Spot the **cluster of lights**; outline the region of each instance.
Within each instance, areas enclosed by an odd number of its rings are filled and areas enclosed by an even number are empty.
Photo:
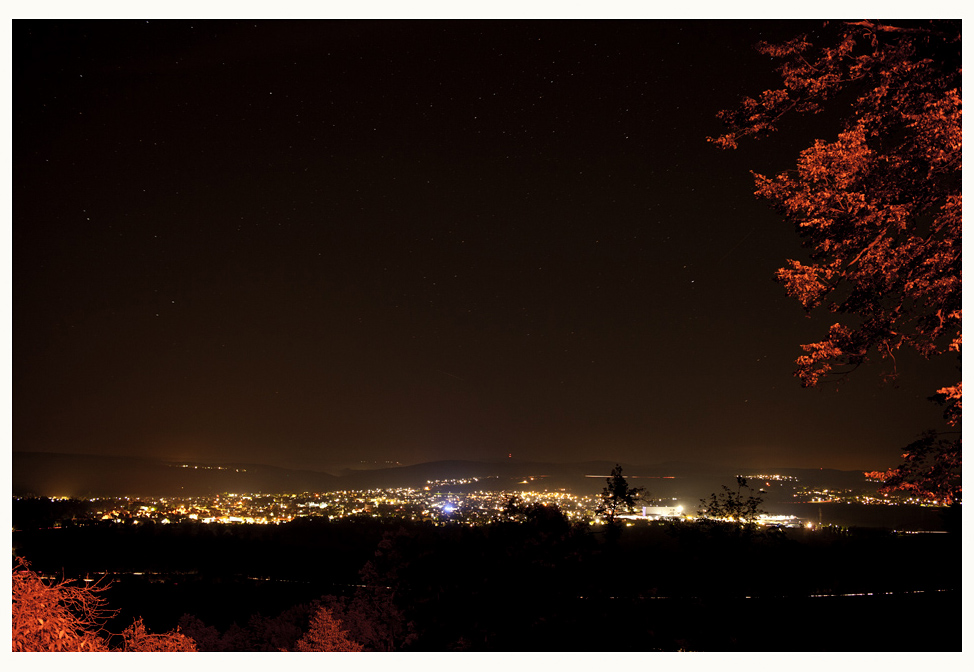
[[[427,480],[426,482],[428,486],[459,485],[463,485],[476,483],[481,480],[477,477],[472,477],[468,478]]]
[[[480,478],[429,480],[424,488],[395,488],[283,494],[251,493],[226,493],[209,497],[156,498],[91,498],[90,520],[138,523],[146,520],[166,524],[182,521],[235,524],[281,524],[300,518],[352,519],[365,517],[398,519],[439,523],[477,525],[502,520],[512,497],[524,504],[556,505],[569,520],[601,524],[595,513],[601,498],[596,495],[578,496],[563,490],[475,491],[461,494],[438,492],[435,487],[478,483]],[[796,503],[855,503],[869,505],[938,505],[916,497],[800,486],[793,495]],[[644,506],[642,511],[623,515],[627,522],[666,519],[695,519],[677,506],[675,499],[671,506]],[[761,515],[756,522],[761,525],[797,526],[795,516],[775,516]],[[772,481],[798,481],[795,477],[776,474],[755,474],[744,477]],[[52,500],[65,501],[73,498],[55,495]],[[521,483],[528,484],[536,478],[530,477]],[[229,469],[229,467],[202,467],[216,469]]]
[[[151,521],[156,523],[167,524],[183,521],[230,524],[280,524],[300,518],[325,518],[332,520],[367,517],[376,518],[393,518],[440,523],[484,524],[504,519],[504,511],[512,496],[525,504],[557,505],[566,516],[574,520],[591,519],[598,497],[578,497],[564,491],[548,492],[522,491],[477,491],[464,494],[431,493],[426,489],[394,488],[292,494],[226,493],[210,497],[162,498],[153,499],[128,497],[91,499],[90,520],[134,524]]]
[[[212,465],[196,465],[185,463],[177,465],[170,465],[168,466],[180,468],[199,470],[214,470],[233,471],[236,473],[246,473],[246,469],[232,467]]]
[[[797,503],[809,503],[813,504],[836,503],[893,506],[902,505],[937,506],[939,502],[927,500],[906,495],[866,493],[850,489],[834,490],[836,489],[800,487],[793,495]]]
[[[186,521],[229,524],[281,524],[300,518],[354,519],[363,517],[400,519],[438,523],[477,525],[504,520],[508,504],[512,498],[524,504],[556,505],[570,521],[592,521],[601,498],[595,495],[577,496],[562,489],[554,491],[519,490],[515,491],[475,491],[462,494],[430,492],[428,486],[421,489],[405,488],[350,490],[293,494],[229,493],[207,497],[141,499],[121,498],[89,500],[101,504],[92,508],[90,520],[136,524],[148,521],[164,524]],[[659,517],[637,515],[635,520],[651,520]]]

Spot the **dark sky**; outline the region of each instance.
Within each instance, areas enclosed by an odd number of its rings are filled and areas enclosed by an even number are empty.
[[[939,409],[925,398],[957,379],[952,362],[923,363],[903,352],[898,386],[882,384],[878,368],[863,367],[844,386],[805,390],[792,375],[800,344],[821,339],[833,318],[826,313],[811,318],[770,279],[787,258],[805,259],[796,232],[754,196],[750,169],[773,173],[793,166],[799,149],[836,130],[828,120],[795,120],[794,132],[726,153],[704,141],[721,130],[715,112],[775,84],[771,62],[751,49],[756,40],[788,37],[820,23],[736,21],[13,21],[13,449],[260,463],[323,469],[360,460],[519,459],[570,460],[598,458],[645,464],[671,459],[766,467],[886,468],[921,430],[941,425]]]

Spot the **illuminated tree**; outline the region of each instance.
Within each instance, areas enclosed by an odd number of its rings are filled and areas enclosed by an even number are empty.
[[[340,621],[336,620],[327,608],[321,607],[315,614],[310,624],[308,632],[297,642],[296,647],[299,652],[357,652],[362,650],[362,645],[348,639]]]
[[[176,631],[154,636],[146,631],[141,619],[137,620],[122,633],[122,648],[110,649],[102,629],[105,620],[113,613],[107,610],[102,593],[108,586],[76,586],[69,579],[49,584],[29,568],[29,563],[17,557],[12,578],[12,651],[57,652],[103,652],[111,650],[135,652],[196,651],[193,641]]]
[[[809,311],[822,307],[844,318],[834,323],[823,340],[805,345],[795,371],[804,386],[814,386],[827,375],[846,375],[877,353],[887,364],[887,377],[897,376],[895,352],[905,345],[927,358],[945,354],[961,357],[961,22],[937,21],[900,25],[859,21],[825,25],[823,33],[832,35],[833,43],[816,49],[806,34],[782,44],[759,43],[757,50],[777,60],[783,86],[743,100],[738,108],[717,114],[729,130],[711,141],[723,148],[735,148],[742,137],[766,137],[788,114],[822,112],[831,104],[848,110],[835,141],[818,140],[800,154],[796,169],[771,177],[754,173],[758,198],[768,200],[784,218],[794,224],[810,254],[810,264],[791,259],[775,274],[778,282]],[[960,423],[962,388],[960,381],[937,390],[949,424]],[[888,472],[887,488],[909,488],[919,456],[910,452],[918,443],[907,449],[904,466]],[[947,454],[951,468],[960,468],[959,442],[955,461]]]
[[[408,554],[404,554],[404,545],[408,546],[411,536],[403,527],[395,532],[385,532],[379,542],[373,558],[366,563],[359,572],[361,582],[352,596],[327,596],[323,598],[324,605],[347,631],[346,636],[359,643],[364,651],[395,651],[407,646],[416,639],[413,623],[407,619],[400,603],[400,593],[403,587],[401,572],[409,565]]]
[[[66,579],[49,585],[30,569],[27,561],[17,558],[12,577],[12,651],[71,651],[80,652],[109,650],[106,643],[96,632],[110,614],[105,607],[105,600],[100,594],[105,590],[105,586],[78,586]]]
[[[884,486],[881,490],[887,492],[899,490],[911,493],[919,498],[925,499],[949,506],[959,501],[961,493],[960,477],[961,457],[961,442],[959,438],[945,439],[931,431],[907,447],[903,455],[905,462],[900,467],[883,472],[866,472],[866,477],[884,481]]]
[[[151,634],[146,631],[141,617],[122,632],[123,643],[120,650],[127,652],[195,652],[197,649],[194,641],[177,630],[161,634]]]
[[[644,489],[641,487],[631,488],[626,480],[622,475],[622,466],[617,464],[606,481],[607,485],[603,489],[600,501],[596,509],[596,514],[601,517],[609,524],[615,524],[617,515],[623,511],[632,512]]]
[[[755,496],[753,488],[749,487],[744,477],[737,476],[737,489],[733,490],[726,485],[722,485],[723,493],[719,496],[713,492],[709,500],[701,499],[701,506],[700,515],[720,521],[731,522],[744,527],[753,527],[759,514],[764,512],[759,508],[763,500],[761,496]]]

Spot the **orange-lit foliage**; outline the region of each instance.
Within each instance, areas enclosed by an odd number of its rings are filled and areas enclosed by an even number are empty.
[[[102,624],[111,613],[106,609],[105,601],[101,594],[107,586],[76,586],[69,579],[49,584],[30,569],[28,563],[17,557],[12,578],[12,652],[103,652],[111,650],[102,632]],[[119,651],[196,651],[192,641],[175,631],[161,635],[147,634],[140,618],[122,633],[123,644]]]
[[[906,491],[920,498],[946,505],[950,505],[960,501],[961,493],[960,475],[961,463],[961,442],[959,438],[950,440],[940,438],[936,432],[928,432],[924,436],[907,447],[903,455],[904,462],[900,467],[882,472],[866,472],[865,477],[882,480],[884,484],[880,492]]]
[[[146,631],[141,617],[122,632],[123,642],[120,650],[128,652],[193,652],[197,650],[194,641],[176,630],[161,634],[151,634]]]
[[[296,647],[299,652],[357,652],[362,650],[362,645],[348,639],[347,633],[342,627],[341,622],[335,619],[327,608],[321,607],[315,614],[310,624],[308,632],[297,642]]]
[[[94,632],[107,616],[104,600],[100,594],[105,588],[98,586],[77,586],[65,580],[49,585],[30,569],[25,561],[18,558],[12,574],[12,651],[76,651],[108,651],[103,639]]]
[[[738,108],[718,113],[729,132],[710,140],[722,148],[734,148],[744,136],[761,137],[771,133],[789,113],[817,113],[840,94],[852,101],[835,141],[818,140],[800,154],[796,169],[771,177],[755,174],[757,196],[770,202],[799,231],[812,263],[790,260],[775,275],[788,294],[800,301],[807,311],[821,307],[847,318],[833,324],[824,340],[802,346],[806,354],[798,358],[796,374],[804,386],[814,386],[828,374],[847,374],[876,353],[890,364],[888,376],[896,376],[895,352],[905,345],[926,357],[961,352],[961,22],[937,21],[898,26],[862,21],[827,25],[822,32],[834,35],[833,44],[816,50],[806,35],[779,45],[760,43],[757,50],[782,63],[778,68],[783,87],[743,101]],[[908,448],[904,466],[891,472],[889,486],[909,490],[908,479],[917,475],[916,464],[933,458],[933,452],[913,455]],[[961,388],[960,382],[937,392],[946,405],[945,417],[952,425],[960,422]]]

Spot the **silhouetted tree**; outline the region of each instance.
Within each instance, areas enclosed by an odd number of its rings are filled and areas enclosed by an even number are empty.
[[[225,630],[221,638],[221,650],[231,652],[245,652],[253,651],[259,648],[255,640],[254,633],[247,627],[234,622]]]
[[[403,544],[412,538],[403,527],[395,532],[385,532],[377,545],[373,559],[366,562],[359,572],[361,583],[351,596],[326,596],[321,599],[334,617],[339,619],[347,630],[349,637],[362,645],[364,651],[397,651],[413,642],[416,638],[413,622],[409,621],[399,604],[401,583],[401,573],[409,566],[409,560],[403,552]]]
[[[811,264],[793,260],[777,272],[777,281],[809,311],[821,306],[848,318],[832,325],[825,340],[804,345],[796,373],[804,386],[814,386],[827,374],[848,374],[875,353],[891,364],[887,377],[897,376],[895,352],[905,345],[927,358],[948,353],[960,358],[961,342],[961,21],[914,22],[898,25],[865,21],[828,22],[822,31],[832,42],[816,49],[806,34],[782,44],[758,43],[757,50],[781,63],[782,88],[765,91],[757,98],[744,98],[738,108],[719,112],[729,131],[711,141],[724,148],[735,148],[741,138],[767,136],[790,113],[819,113],[843,93],[851,97],[835,141],[818,140],[800,154],[797,168],[771,178],[755,173],[756,196],[769,201],[797,230],[810,252]],[[960,469],[960,445],[935,453],[923,439],[906,448],[903,466],[887,472],[887,487],[932,493],[937,490],[913,482],[928,472],[915,470],[917,462],[942,455],[949,463],[944,470]],[[959,381],[936,391],[951,425],[959,423],[963,388]]]
[[[600,501],[596,509],[596,514],[604,519],[608,524],[614,524],[619,513],[624,512],[632,512],[644,489],[641,487],[631,488],[622,474],[623,468],[618,463],[606,480],[607,485],[603,489]]]
[[[506,504],[504,511],[504,516],[508,522],[514,522],[540,528],[551,528],[563,532],[571,525],[558,505],[539,502],[533,502],[527,503],[517,496],[511,496]]]
[[[375,573],[374,567],[369,562],[361,575],[365,584],[357,588],[351,597],[326,596],[323,601],[335,617],[341,620],[350,637],[361,644],[366,651],[398,651],[414,639],[412,624],[407,621],[403,612],[395,602],[395,592],[391,586],[383,586]]]
[[[264,651],[276,651],[292,649],[307,627],[310,619],[319,606],[317,602],[305,603],[295,605],[283,611],[275,617],[265,617],[259,614],[252,615],[248,621],[247,628],[251,633],[256,646],[251,650]]]
[[[194,640],[198,651],[207,652],[216,652],[232,650],[225,648],[221,634],[215,627],[206,625],[201,619],[191,614],[184,614],[178,621],[178,629],[188,637]]]
[[[738,488],[734,490],[722,484],[723,493],[719,495],[713,492],[709,500],[701,499],[701,506],[700,515],[721,521],[731,522],[744,527],[753,526],[759,515],[764,512],[759,508],[764,498],[754,495],[754,489],[747,485],[747,480],[739,475],[736,479]]]
[[[275,617],[266,617],[258,613],[252,614],[243,627],[234,622],[222,635],[215,627],[205,625],[198,617],[186,613],[180,618],[178,630],[195,641],[198,651],[215,652],[227,651],[272,652],[293,649],[297,642],[308,628],[311,617],[321,605],[318,600],[307,603],[300,603],[287,608]]]

